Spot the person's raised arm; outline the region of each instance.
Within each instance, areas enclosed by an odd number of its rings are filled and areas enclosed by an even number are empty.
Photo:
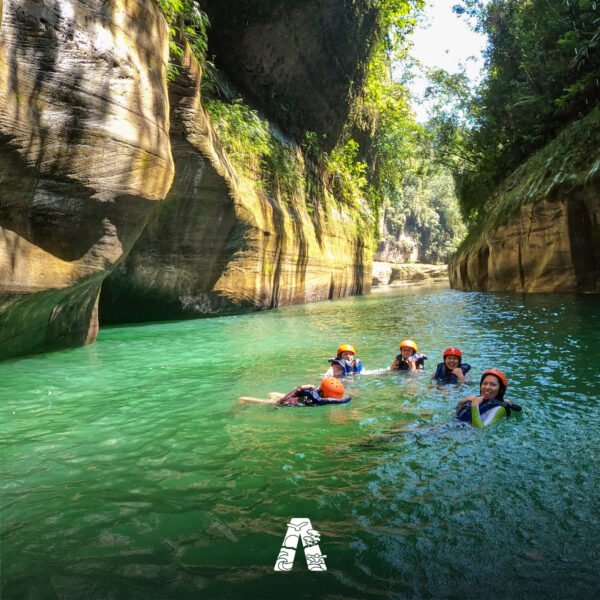
[[[456,377],[459,383],[464,381],[465,379],[465,375],[460,367],[456,367],[452,372]]]

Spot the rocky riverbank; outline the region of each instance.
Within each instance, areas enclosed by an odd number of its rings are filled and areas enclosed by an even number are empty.
[[[410,285],[448,281],[448,269],[447,265],[437,265],[417,263],[398,263],[374,262],[372,273],[372,286],[376,287],[402,285]]]

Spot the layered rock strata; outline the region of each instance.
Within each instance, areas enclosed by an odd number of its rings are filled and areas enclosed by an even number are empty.
[[[597,139],[599,111],[597,110],[573,126],[514,173],[483,208],[488,220],[478,232],[470,235],[448,265],[451,287],[466,290],[533,292],[600,292],[600,156]]]
[[[372,250],[370,234],[359,238],[352,219],[331,200],[329,210],[318,206],[310,216],[304,198],[297,201],[266,196],[255,183],[236,173],[221,148],[209,119],[201,103],[200,86],[201,72],[196,60],[186,51],[176,79],[170,85],[171,113],[171,143],[175,165],[174,182],[165,200],[157,209],[131,253],[105,282],[101,298],[100,314],[103,322],[123,322],[176,319],[237,312],[326,299],[359,293],[369,289]]]
[[[119,0],[51,1],[5,0],[3,4],[0,40],[0,358],[93,342],[97,329],[97,301],[101,283],[136,240],[157,201],[163,198],[170,186],[174,170],[170,152],[166,74],[168,43],[167,25],[151,0]]]

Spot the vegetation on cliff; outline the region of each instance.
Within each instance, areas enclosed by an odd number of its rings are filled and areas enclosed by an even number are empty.
[[[269,196],[291,206],[304,205],[312,216],[331,203],[339,204],[353,219],[357,234],[393,243],[408,239],[419,250],[419,259],[435,262],[444,260],[454,250],[465,231],[455,200],[453,186],[443,168],[433,166],[428,132],[415,121],[404,84],[392,81],[390,66],[392,60],[402,60],[406,57],[409,35],[423,0],[364,0],[352,7],[359,21],[376,14],[376,22],[367,63],[358,69],[361,75],[351,88],[353,108],[339,137],[333,145],[322,132],[305,131],[301,139],[293,139],[278,128],[276,122],[285,122],[289,117],[290,105],[280,101],[273,116],[261,112],[205,60],[208,21],[192,0],[159,0],[171,28],[173,40],[187,37],[205,68],[203,87],[204,103],[218,131],[220,141],[239,172],[250,178]],[[172,41],[175,57],[179,52],[176,42]]]
[[[600,152],[598,148],[598,133],[600,129],[600,107],[596,107],[588,115],[565,128],[548,144],[532,156],[525,164],[518,168],[498,186],[494,194],[486,204],[486,208],[476,223],[472,223],[462,248],[465,249],[478,242],[482,234],[505,224],[509,218],[520,206],[576,189],[600,178]]]
[[[518,166],[558,135],[565,127],[589,113],[600,101],[600,24],[596,0],[494,0],[485,4],[479,0],[463,0],[463,5],[457,9],[473,19],[476,28],[488,35],[485,76],[473,95],[468,88],[466,78],[461,74],[453,76],[440,71],[432,74],[432,93],[437,99],[437,112],[431,123],[436,139],[438,159],[450,167],[456,180],[458,193],[464,215],[474,221],[493,189]]]
[[[201,11],[195,0],[155,0],[164,15],[169,27],[170,51],[172,57],[181,59],[183,55],[183,50],[178,40],[185,39],[189,45],[197,59],[203,64],[206,58],[208,29],[210,24],[205,12]],[[169,65],[169,77],[173,78],[177,68],[172,61]]]

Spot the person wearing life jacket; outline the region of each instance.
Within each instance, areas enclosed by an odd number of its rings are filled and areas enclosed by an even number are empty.
[[[316,406],[328,404],[344,404],[350,402],[351,397],[344,395],[345,391],[342,383],[334,377],[325,377],[318,388],[311,385],[305,385],[299,386],[278,400],[277,403],[280,406]]]
[[[462,352],[456,347],[449,347],[444,350],[443,355],[443,362],[438,363],[436,370],[430,377],[441,383],[459,383],[464,381],[467,374],[472,367],[468,364],[462,362]]]
[[[477,428],[485,427],[493,424],[505,417],[509,417],[512,411],[522,411],[521,406],[504,400],[504,395],[508,385],[508,380],[502,371],[495,369],[487,369],[482,375],[480,381],[480,394],[468,396],[460,400],[456,409],[456,417],[461,421],[468,423]]]
[[[287,394],[276,392],[269,393],[267,398],[241,397],[238,400],[242,402],[247,402],[283,406],[314,407],[329,404],[345,404],[351,401],[351,397],[344,395],[345,391],[342,383],[334,377],[325,377],[321,382],[319,387],[311,385],[302,385],[295,388]]]
[[[387,370],[424,370],[424,362],[427,358],[426,354],[419,353],[417,345],[413,340],[405,339],[400,342],[400,354],[397,355],[394,361]]]
[[[356,350],[351,344],[342,344],[338,347],[336,357],[328,360],[331,365],[325,375],[328,376],[341,377],[362,372],[363,367],[360,359],[355,358]]]

